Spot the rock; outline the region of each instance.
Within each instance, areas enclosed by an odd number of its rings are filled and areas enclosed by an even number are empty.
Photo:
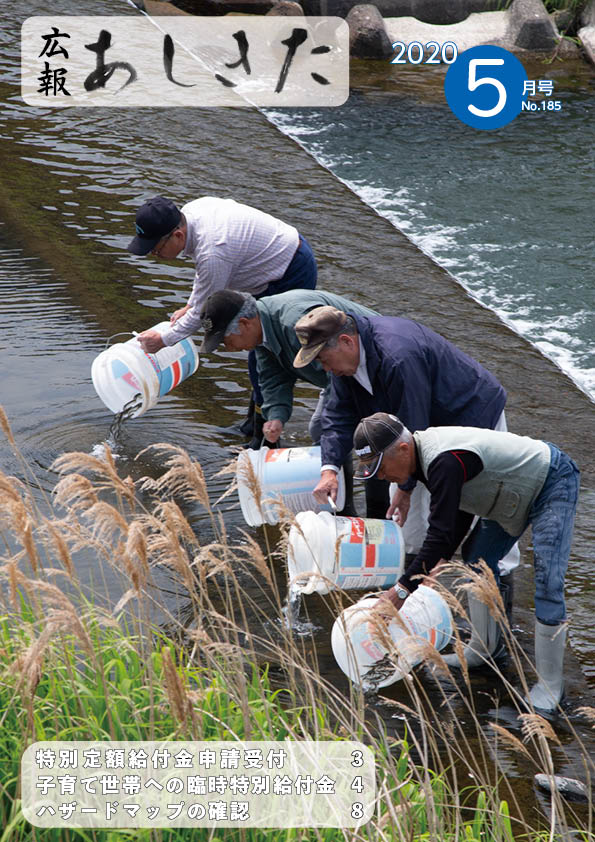
[[[556,57],[561,59],[578,60],[582,59],[581,51],[577,44],[572,40],[568,38],[562,37],[557,46],[555,53]]]
[[[574,20],[574,13],[569,7],[564,9],[561,9],[554,12],[550,16],[555,27],[560,33],[566,32],[570,27]]]
[[[349,12],[346,19],[350,33],[350,54],[356,58],[379,59],[388,59],[392,54],[392,46],[388,37],[384,21],[377,7],[371,4],[361,4],[353,7]]]
[[[595,66],[595,25],[592,25],[581,28],[577,33],[585,53],[589,61]]]
[[[304,11],[300,4],[291,0],[278,0],[266,15],[281,16],[304,16]]]
[[[185,11],[195,15],[216,16],[227,14],[231,12],[264,15],[275,5],[275,0],[175,0],[176,5]]]
[[[580,22],[583,27],[588,27],[595,26],[595,0],[589,0],[589,1],[583,10],[581,14]]]
[[[466,19],[471,13],[498,10],[505,5],[503,0],[377,0],[376,5],[383,17],[413,17],[425,23],[441,25],[457,23]],[[358,4],[358,0],[301,0],[306,15],[334,15],[345,17],[351,8]]]
[[[401,41],[406,44],[416,41],[426,44],[432,41],[439,43],[451,41],[457,45],[459,53],[469,48],[483,44],[497,44],[509,49],[509,45],[504,43],[504,39],[508,26],[508,13],[504,11],[471,14],[465,21],[445,27],[438,25],[423,23],[412,17],[386,18],[385,23],[390,42]]]
[[[580,781],[570,778],[559,776],[553,776],[553,788],[552,785],[552,778],[544,774],[536,774],[534,777],[536,784],[542,789],[549,792],[554,788],[563,796],[580,800],[588,801],[588,794],[586,786]]]
[[[509,10],[509,27],[506,37],[515,47],[530,50],[552,50],[557,44],[560,37],[541,0],[514,0]]]

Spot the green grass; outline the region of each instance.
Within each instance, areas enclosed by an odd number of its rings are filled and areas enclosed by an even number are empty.
[[[432,705],[420,680],[407,681],[411,704],[394,703],[406,717],[405,736],[395,739],[370,714],[364,695],[354,686],[348,696],[340,693],[322,677],[314,650],[286,629],[275,569],[283,552],[274,547],[266,554],[247,532],[237,546],[227,536],[224,523],[211,506],[202,470],[181,450],[162,445],[166,471],[158,481],[143,481],[143,506],[135,486],[120,477],[109,455],[105,463],[84,454],[70,454],[57,461],[63,476],[55,491],[55,517],[41,514],[26,484],[0,473],[0,535],[3,546],[0,567],[0,842],[102,842],[202,840],[249,842],[532,842],[566,840],[571,829],[577,842],[595,839],[589,821],[581,823],[557,795],[553,795],[550,819],[530,824],[497,762],[492,759],[481,721],[476,718],[470,686],[443,692],[444,715],[432,717]],[[359,740],[370,746],[376,758],[377,808],[373,819],[361,829],[148,829],[124,831],[31,828],[20,811],[20,757],[27,746],[40,740]],[[84,597],[73,559],[81,547],[96,558],[97,571],[110,564],[128,576],[130,585],[116,613],[101,610]],[[179,591],[185,589],[190,610],[186,623],[170,615],[166,632],[150,623],[152,571],[165,566]],[[498,739],[533,756],[539,771],[555,769],[549,744],[557,739],[548,722],[525,712],[524,742],[501,727]],[[185,506],[203,506],[211,519],[213,541],[203,546],[183,515]],[[452,713],[450,695],[456,693],[467,711],[464,725]],[[12,447],[17,447],[1,409],[0,422]],[[331,611],[340,610],[339,596],[329,595]],[[585,756],[585,771],[592,774],[594,760]],[[427,653],[440,668],[441,657],[434,651]]]

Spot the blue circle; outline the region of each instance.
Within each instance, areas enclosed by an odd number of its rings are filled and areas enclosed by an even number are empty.
[[[485,45],[471,48],[462,52],[449,68],[445,78],[444,87],[446,99],[451,110],[459,120],[476,129],[487,130],[497,129],[508,124],[520,113],[523,101],[527,96],[524,91],[527,74],[521,62],[508,50],[495,46]]]

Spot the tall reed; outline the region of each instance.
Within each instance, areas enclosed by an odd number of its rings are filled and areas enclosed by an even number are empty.
[[[399,737],[389,731],[359,687],[338,690],[321,673],[312,639],[295,636],[284,620],[283,546],[274,530],[267,533],[264,551],[252,531],[230,536],[220,511],[212,504],[202,468],[181,449],[165,444],[156,446],[166,469],[158,480],[122,478],[109,450],[104,461],[79,452],[62,455],[53,466],[62,475],[54,490],[54,508],[42,513],[26,483],[0,473],[0,525],[3,537],[0,644],[0,842],[72,840],[248,840],[339,840],[507,842],[523,839],[594,839],[592,825],[554,793],[549,817],[528,820],[500,764],[500,745],[530,757],[537,771],[555,772],[552,750],[558,739],[551,725],[518,701],[522,727],[516,734],[496,722],[488,735],[476,714],[469,675],[453,682],[441,655],[428,645],[425,655],[438,680],[419,669],[405,679],[407,703],[379,697],[381,704],[392,707],[403,723]],[[371,746],[377,759],[378,800],[374,820],[358,830],[327,828],[294,829],[82,831],[73,829],[43,830],[30,827],[20,813],[19,763],[23,749],[36,740],[215,740],[358,739]],[[95,558],[98,573],[114,567],[128,582],[117,605],[101,608],[86,592],[77,575],[77,553],[83,549]],[[474,574],[462,585],[484,600],[503,623],[506,617],[496,585],[486,574]],[[166,611],[155,583],[155,574],[167,571],[173,588],[184,597],[183,610]],[[209,540],[204,543],[188,521],[188,511],[201,506],[210,521]],[[349,600],[349,595],[333,592],[326,601],[334,616]],[[511,651],[522,672],[525,666],[513,635],[506,629]],[[428,679],[441,695],[439,716],[428,695]],[[585,779],[593,775],[593,759],[584,752]],[[460,602],[438,581],[436,585],[459,611]],[[164,618],[158,628],[151,619],[157,608]],[[454,701],[469,713],[461,724]],[[284,531],[292,518],[283,512]],[[595,708],[583,712],[595,721]]]

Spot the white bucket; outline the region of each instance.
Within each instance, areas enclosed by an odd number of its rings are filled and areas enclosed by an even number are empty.
[[[199,363],[199,356],[193,341],[188,337],[172,346],[166,347],[154,354],[145,353],[135,336],[124,343],[116,343],[100,353],[93,362],[91,372],[93,384],[100,399],[113,413],[118,414],[136,395],[140,395],[139,406],[129,417],[139,417],[155,405],[160,398],[196,371]],[[151,329],[160,332],[170,327],[170,322],[161,322]]]
[[[376,624],[369,622],[370,610],[377,602],[377,597],[368,597],[344,610],[334,623],[331,638],[332,650],[339,667],[354,683],[382,687],[399,680],[423,659],[421,642],[428,642],[438,650],[443,649],[452,639],[453,628],[451,612],[443,597],[434,589],[421,585],[405,602],[399,613],[407,631],[394,620],[389,621],[387,631],[394,645],[390,650],[380,641]],[[394,664],[371,669],[386,657],[389,652]]]
[[[319,511],[330,511],[330,505],[318,503],[312,492],[320,480],[321,458],[319,445],[310,447],[270,449],[264,446],[259,450],[248,449],[239,454],[236,474],[242,513],[247,524],[251,526],[259,526],[264,523],[275,524],[279,521],[278,507],[274,504],[280,502],[292,512],[296,513],[306,510]],[[338,509],[342,509],[345,503],[345,484],[342,468],[338,476],[339,485],[336,504]],[[250,465],[260,490],[260,500],[258,500],[250,487]]]
[[[387,588],[395,584],[403,570],[405,548],[400,527],[393,521],[331,515],[327,512],[316,514],[311,511],[298,514],[289,534],[287,559],[289,576],[292,590],[306,594],[313,593],[326,594],[335,587],[345,589],[370,589]]]

